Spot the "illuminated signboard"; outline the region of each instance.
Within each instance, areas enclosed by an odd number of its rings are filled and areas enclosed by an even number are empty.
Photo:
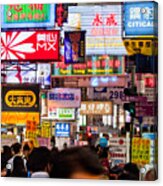
[[[62,61],[63,62],[58,62],[54,64],[53,69],[53,75],[58,76],[63,76],[82,75],[107,75],[120,74],[124,74],[124,57],[120,56],[107,56],[103,57],[93,56],[88,58],[86,63],[84,64],[76,64],[72,65],[66,64]]]
[[[122,39],[122,5],[118,4],[114,5],[99,5],[75,6],[69,7],[69,14],[71,15],[68,19],[69,24],[71,27],[71,22],[74,22],[70,19],[74,19],[77,14],[80,14],[80,21],[81,29],[86,31],[86,54],[89,55],[95,55],[93,54],[101,55],[106,54],[119,55],[123,55],[127,54]]]
[[[81,89],[75,88],[57,88],[50,90],[48,93],[48,109],[49,111],[53,109],[54,108],[76,108],[80,107],[81,99]]]
[[[158,34],[158,6],[156,2],[128,2],[124,4],[124,10],[125,32],[125,36],[150,36],[152,35],[157,36]]]
[[[83,115],[112,115],[113,111],[113,105],[111,101],[99,102],[101,101],[86,101],[88,102],[83,102],[81,103],[80,114]]]
[[[40,108],[39,107],[39,89],[40,91],[39,85],[35,84],[36,85],[30,85],[26,86],[23,84],[8,84],[2,86],[2,111],[17,112],[39,112]]]
[[[85,31],[68,31],[70,32],[65,32],[64,45],[64,55],[65,63],[67,64],[80,63],[84,63],[85,61]]]
[[[74,120],[75,118],[75,109],[71,108],[73,109],[69,108],[58,108],[57,111],[57,119],[60,120]]]
[[[59,56],[59,31],[55,30],[47,30],[43,31],[39,30],[37,31],[20,31],[14,32],[10,31],[1,33],[1,60],[29,60],[58,60]]]
[[[55,5],[53,4],[13,4],[9,5],[2,5],[2,12],[1,16],[2,24],[2,28],[27,28],[34,27],[32,28],[41,27],[54,27],[55,19]]]
[[[56,123],[55,126],[55,136],[58,137],[69,137],[70,135],[70,123]]]

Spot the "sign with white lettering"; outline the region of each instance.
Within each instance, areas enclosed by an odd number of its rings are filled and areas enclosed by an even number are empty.
[[[158,34],[158,6],[156,2],[128,2],[124,4],[124,9],[125,31],[125,36],[148,36],[152,35],[157,36]]]

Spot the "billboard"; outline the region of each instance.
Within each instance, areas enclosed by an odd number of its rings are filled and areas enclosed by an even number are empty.
[[[93,54],[101,55],[106,54],[119,55],[123,55],[127,54],[122,40],[122,5],[120,4],[117,4],[113,5],[85,5],[75,6],[69,7],[68,23],[71,27],[75,25],[74,20],[77,16],[80,20],[80,25],[79,23],[81,29],[86,31],[86,55],[95,55]],[[70,24],[73,23],[73,25]]]
[[[64,45],[64,56],[65,62],[66,64],[83,63],[85,62],[85,31],[69,31],[65,32]]]
[[[86,101],[81,103],[80,114],[83,115],[112,115],[113,111],[113,105],[111,101],[107,101],[103,102],[99,101]]]
[[[125,36],[157,36],[158,34],[158,6],[156,2],[126,2],[128,3],[124,3],[124,20],[125,32]]]
[[[77,88],[53,88],[55,89],[51,89],[48,93],[48,110],[50,111],[54,109],[52,108],[76,108],[80,107],[81,99],[81,89]]]
[[[55,19],[55,5],[53,4],[11,4],[9,5],[2,5],[1,18],[1,24],[2,28],[24,28],[24,27],[28,28],[47,27],[54,27]]]
[[[38,112],[40,111],[39,96],[40,86],[37,84],[30,85],[26,86],[25,84],[7,84],[2,86],[2,113],[3,111],[12,112]]]
[[[70,137],[70,123],[56,123],[55,126],[55,136],[58,137]]]
[[[89,56],[91,57],[87,57],[87,59],[86,63],[82,64],[65,64],[64,60],[61,61],[63,62],[58,62],[54,63],[52,71],[52,75],[57,76],[80,76],[80,75],[84,76],[91,75],[89,76],[96,75],[112,75],[117,74],[121,75],[124,74],[124,57],[120,56],[101,56],[103,57],[97,56]]]
[[[33,60],[58,60],[59,58],[59,31],[55,30],[40,30],[36,31],[17,31],[11,32],[13,31],[2,32],[1,35],[1,60],[22,60],[26,61]]]

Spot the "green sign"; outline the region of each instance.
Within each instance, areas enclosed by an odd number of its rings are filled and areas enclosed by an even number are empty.
[[[87,57],[87,62],[86,62],[83,64],[65,64],[64,61],[60,62],[54,63],[53,68],[53,75],[58,76],[63,76],[82,75],[119,75],[124,74],[124,58],[121,56],[107,56],[99,57],[97,56]]]
[[[60,120],[74,120],[75,118],[75,109],[71,109],[67,108],[69,109],[65,108],[58,108],[57,111],[57,119]]]
[[[54,4],[13,4],[11,5],[3,5],[2,8],[2,28],[17,28],[38,27],[50,27],[54,26],[55,20],[55,8]]]

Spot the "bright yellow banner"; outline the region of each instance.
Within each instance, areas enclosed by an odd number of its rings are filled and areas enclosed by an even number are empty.
[[[20,124],[24,125],[26,124],[28,120],[32,120],[36,122],[36,124],[39,124],[40,118],[39,113],[37,112],[2,112],[1,115],[1,123],[4,124],[17,124],[21,125]]]

